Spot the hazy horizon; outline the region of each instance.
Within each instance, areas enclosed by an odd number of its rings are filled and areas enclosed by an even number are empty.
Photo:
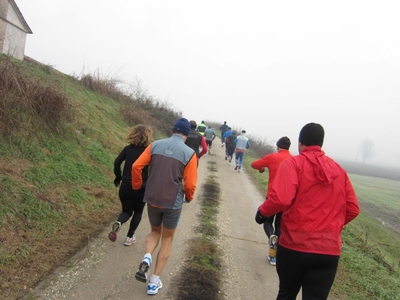
[[[101,0],[59,2],[47,0],[15,0],[33,32],[27,39],[25,54],[70,75],[93,73],[114,77],[132,83],[139,79],[151,95],[170,104],[189,119],[214,121],[245,129],[248,133],[273,143],[282,136],[288,136],[292,142],[291,152],[297,155],[297,140],[299,131],[306,123],[317,122],[324,126],[326,133],[323,149],[332,158],[362,161],[358,151],[361,141],[368,138],[375,143],[375,156],[366,163],[400,168],[400,120],[397,103],[400,98],[400,19],[398,15],[400,4],[396,0],[386,1],[301,1],[209,1],[198,3],[190,1],[148,1],[120,0],[118,5]]]

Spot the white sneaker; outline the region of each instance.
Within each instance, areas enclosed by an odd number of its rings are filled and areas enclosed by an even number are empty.
[[[125,246],[129,246],[136,242],[137,241],[135,236],[132,236],[132,238],[128,237],[126,237],[126,239],[124,243]]]
[[[148,283],[147,294],[150,295],[154,295],[158,293],[159,289],[161,289],[163,286],[162,282],[159,278],[158,283],[154,283],[150,282]]]
[[[270,265],[275,266],[276,266],[276,258],[271,258],[270,263]]]

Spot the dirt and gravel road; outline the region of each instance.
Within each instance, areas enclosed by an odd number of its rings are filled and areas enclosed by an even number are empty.
[[[221,201],[218,215],[214,217],[218,220],[220,236],[218,243],[223,251],[224,267],[221,290],[227,299],[275,299],[278,288],[278,279],[275,268],[267,263],[267,240],[261,226],[255,223],[254,218],[255,211],[264,198],[264,194],[252,182],[243,169],[241,173],[234,171],[234,165],[229,165],[224,158],[224,149],[220,145],[220,141],[216,139],[210,154],[200,159],[198,186],[194,200],[190,204],[185,204],[179,225],[176,234],[170,259],[161,277],[164,286],[155,297],[159,299],[173,299],[172,294],[174,287],[171,280],[179,272],[185,258],[188,241],[194,237],[200,205],[196,198],[200,197],[201,187],[211,172],[207,167],[209,161],[215,161],[217,170],[211,174],[216,176],[221,189]],[[128,247],[123,245],[124,240],[127,229],[127,224],[123,226],[115,243],[110,242],[107,237],[110,228],[105,228],[104,232],[97,237],[89,239],[87,246],[64,266],[58,269],[29,294],[28,299],[108,299],[112,300],[121,299],[150,299],[146,292],[148,286],[135,280],[134,275],[145,250],[144,243],[145,238],[150,229],[146,211],[136,234],[138,242]]]

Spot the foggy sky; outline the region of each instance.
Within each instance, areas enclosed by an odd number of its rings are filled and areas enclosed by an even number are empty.
[[[362,140],[368,138],[374,141],[376,155],[369,163],[390,165],[400,168],[400,119],[399,114],[400,84],[400,22],[398,1],[319,1],[269,1],[265,0],[249,1],[177,1],[162,0],[146,1],[122,0],[113,2],[100,0],[71,1],[37,0],[15,0],[34,34],[28,36],[25,54],[70,75],[78,75],[95,72],[134,84],[138,79],[151,95],[170,104],[189,119],[224,122],[273,143],[282,136],[289,136],[292,141],[291,153],[297,154],[297,139],[301,127],[309,122],[318,122],[324,126],[326,134],[323,148],[330,157],[360,161],[359,146]]]

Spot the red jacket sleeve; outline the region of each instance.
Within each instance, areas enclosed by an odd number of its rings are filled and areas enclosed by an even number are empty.
[[[264,216],[268,217],[276,214],[282,211],[291,204],[296,195],[298,184],[298,180],[296,171],[293,160],[288,159],[281,163],[273,183],[271,191],[268,194],[268,199],[266,199],[260,207],[260,213]],[[279,186],[279,189],[275,188]]]
[[[346,204],[346,210],[345,225],[353,220],[353,219],[357,217],[360,211],[360,210],[357,197],[354,190],[349,178],[347,175],[346,182],[346,199],[347,197]]]
[[[269,166],[269,161],[270,161],[269,157],[271,156],[267,155],[262,158],[254,161],[251,163],[251,167],[254,169],[259,170],[261,169]]]
[[[207,152],[208,148],[207,144],[203,135],[201,139],[201,144],[202,150],[199,154],[199,158],[203,156]]]

